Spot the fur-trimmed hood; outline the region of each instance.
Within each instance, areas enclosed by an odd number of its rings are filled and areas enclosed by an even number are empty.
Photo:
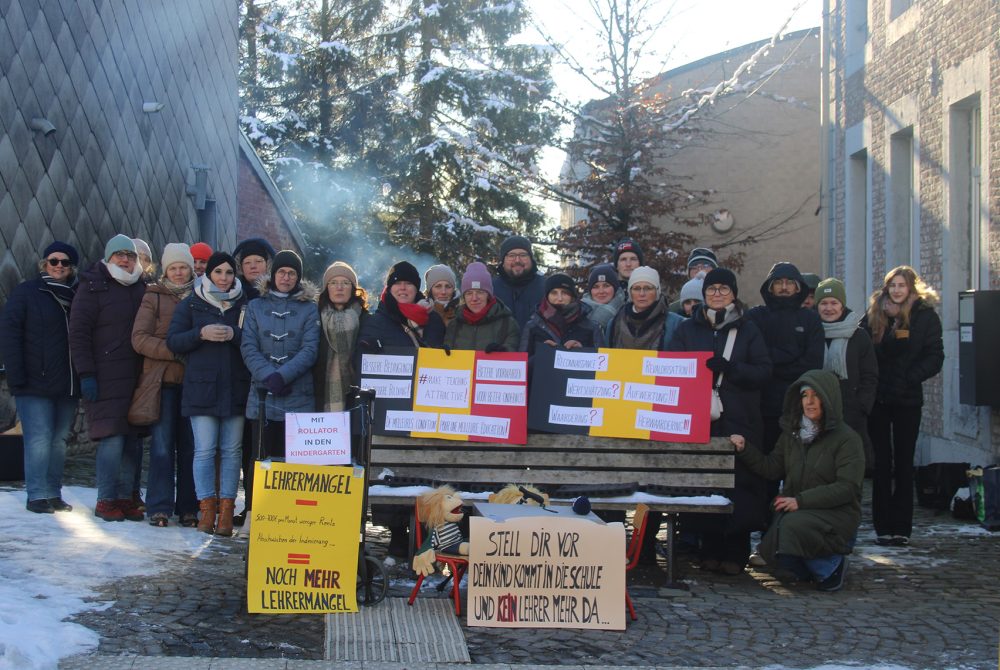
[[[302,280],[299,285],[302,290],[290,296],[293,299],[302,302],[317,302],[320,292],[319,287],[314,283],[308,280]],[[254,281],[254,286],[262,297],[266,297],[272,292],[273,288],[270,275],[263,275]]]

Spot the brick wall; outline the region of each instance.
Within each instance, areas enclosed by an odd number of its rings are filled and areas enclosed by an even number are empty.
[[[915,136],[919,143],[919,162],[914,173],[920,201],[919,268],[926,282],[940,290],[951,263],[962,262],[960,258],[946,258],[945,239],[948,219],[945,133],[949,121],[942,93],[942,73],[986,50],[989,59],[988,90],[981,91],[982,149],[985,157],[986,203],[989,222],[988,237],[989,287],[1000,288],[1000,131],[1000,15],[993,0],[921,0],[905,13],[920,17],[914,29],[890,43],[890,29],[886,22],[886,0],[869,0],[868,25],[870,56],[862,70],[845,75],[842,56],[846,48],[846,0],[836,1],[827,40],[835,59],[829,77],[832,99],[831,111],[836,135],[833,148],[830,224],[834,226],[837,247],[832,255],[832,274],[842,276],[845,270],[845,169],[846,163],[845,130],[868,119],[871,129],[868,157],[871,173],[871,189],[867,196],[871,215],[872,263],[870,269],[873,286],[879,286],[886,271],[888,138],[893,126],[890,108],[895,102],[907,96],[916,101]],[[944,389],[942,374],[925,384],[923,433],[946,440],[944,413],[957,403],[957,389]],[[978,445],[996,454],[1000,438],[997,411],[991,413],[991,428],[980,439],[993,445]],[[942,295],[944,301],[955,301],[955,295]]]
[[[258,237],[266,239],[277,249],[291,249],[302,255],[303,251],[296,242],[279,210],[264,184],[245,155],[241,153],[238,172],[237,221],[237,239],[241,240],[249,238]]]

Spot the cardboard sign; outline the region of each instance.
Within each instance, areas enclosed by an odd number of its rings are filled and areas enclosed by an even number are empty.
[[[373,432],[378,435],[408,436],[414,428],[414,422],[407,414],[412,412],[413,376],[416,366],[417,349],[388,347],[376,354],[362,353],[360,368],[360,387],[374,389],[376,394],[373,410]]]
[[[413,408],[414,412],[428,418],[433,414],[438,418],[433,430],[413,430],[412,436],[479,442],[499,442],[511,444],[525,444],[527,436],[527,353],[489,353],[467,350],[452,350],[449,354],[439,349],[420,349],[418,353]]]
[[[470,517],[470,554],[469,559],[467,621],[468,626],[499,627],[574,628],[625,630],[625,531],[622,523],[600,524],[584,519],[568,518],[553,514],[551,518],[528,516],[497,522],[478,516]]]
[[[664,441],[703,443],[708,441],[710,434],[710,409],[712,374],[703,363],[712,354],[705,352],[666,352],[602,348],[567,351],[541,346],[534,355],[528,414],[528,428],[545,432]]]
[[[285,418],[285,435],[286,463],[292,463],[318,465],[345,465],[351,463],[351,441],[349,412],[332,412],[330,413],[286,413]]]
[[[362,500],[365,474],[362,468],[337,467],[265,462],[256,462],[253,490],[254,508],[251,515],[248,567],[247,604],[249,613],[328,613],[357,611],[357,571]]]

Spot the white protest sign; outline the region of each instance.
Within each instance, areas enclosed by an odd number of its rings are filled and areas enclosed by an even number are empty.
[[[361,377],[361,387],[373,389],[376,393],[376,399],[388,399],[392,398],[403,399],[410,399],[412,392],[412,382],[411,378],[390,379]]]
[[[410,432],[434,432],[437,427],[438,414],[429,412],[419,412],[403,410],[388,410],[386,413],[385,428],[388,430]]]
[[[526,362],[520,361],[481,360],[476,361],[476,381],[485,381],[514,382],[526,383],[527,379]]]
[[[445,434],[462,435],[505,439],[509,436],[511,419],[506,418],[453,414],[441,414],[438,428],[438,432]]]
[[[567,378],[566,393],[566,397],[613,399],[619,399],[622,384],[617,381],[587,379]]]
[[[332,412],[330,413],[286,413],[285,418],[285,459],[287,463],[315,465],[340,465],[351,464],[350,420],[348,412]]]
[[[420,368],[417,378],[417,387],[415,405],[434,407],[467,409],[470,403],[471,371],[467,370],[432,368]]]
[[[409,356],[374,354],[362,354],[361,375],[381,375],[390,376],[411,377],[413,373],[414,357]]]
[[[519,517],[497,522],[478,516],[470,517],[470,553],[469,558],[467,622],[469,626],[500,627],[574,628],[625,630],[625,532],[622,523],[605,524],[553,514],[550,518],[534,516]]]
[[[605,353],[575,352],[558,350],[555,353],[555,360],[554,365],[555,369],[574,371],[600,372],[607,371],[608,367],[608,355]]]
[[[549,415],[548,419],[549,423],[556,424],[578,426],[599,426],[603,425],[603,418],[604,410],[601,408],[579,407],[556,405],[552,404],[549,409]]]

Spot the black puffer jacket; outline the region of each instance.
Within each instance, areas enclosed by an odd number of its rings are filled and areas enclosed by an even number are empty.
[[[880,342],[874,344],[879,374],[877,397],[878,402],[888,405],[919,407],[923,405],[922,383],[939,373],[942,368],[944,359],[941,320],[931,305],[922,299],[918,299],[911,308],[910,325],[907,337],[900,337],[900,331],[886,333]],[[870,333],[866,315],[861,325]]]
[[[773,368],[772,382],[762,389],[761,412],[764,416],[776,417],[782,414],[784,396],[788,387],[807,370],[822,369],[824,358],[824,333],[821,320],[815,310],[803,309],[801,305],[807,294],[802,290],[790,297],[776,297],[769,292],[770,283],[776,279],[785,278],[795,280],[804,288],[804,281],[801,274],[793,264],[781,262],[774,265],[760,288],[760,292],[765,304],[751,309],[746,317],[755,323],[763,335]]]

